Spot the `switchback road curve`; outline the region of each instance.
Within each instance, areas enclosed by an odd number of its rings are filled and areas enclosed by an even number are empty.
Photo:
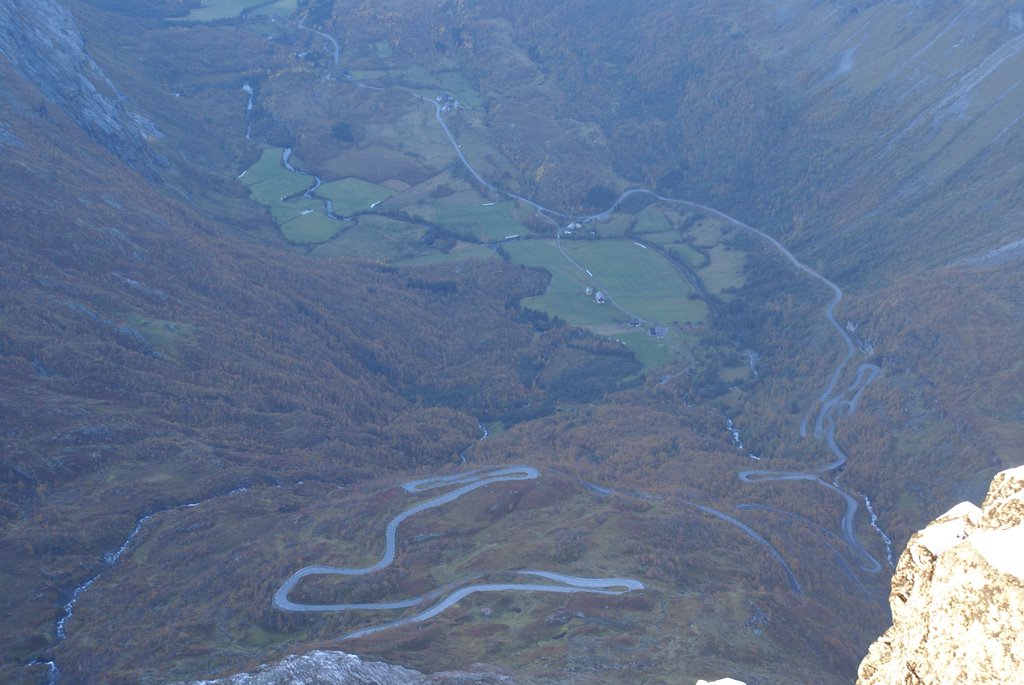
[[[628,197],[638,194],[650,195],[661,202],[687,207],[715,217],[758,236],[769,244],[795,268],[826,287],[833,296],[821,310],[828,325],[840,338],[844,351],[824,387],[801,422],[799,432],[801,437],[807,437],[809,420],[816,408],[814,438],[825,441],[834,458],[826,465],[802,471],[745,470],[738,474],[742,482],[789,481],[801,480],[814,482],[840,496],[847,505],[840,524],[845,542],[863,558],[862,569],[871,572],[881,571],[882,566],[857,538],[854,519],[860,502],[835,482],[834,473],[847,462],[847,457],[834,438],[839,416],[850,416],[856,411],[861,394],[882,372],[873,364],[861,364],[850,386],[837,394],[836,389],[856,352],[854,341],[835,317],[835,310],[843,298],[843,291],[838,285],[801,261],[779,241],[763,231],[712,207],[693,201],[661,195],[649,189],[637,188],[625,190],[606,211],[589,215],[572,215],[546,207],[528,198],[496,186],[481,175],[464,154],[455,136],[444,120],[442,105],[435,99],[431,99],[400,86],[393,87],[433,106],[436,120],[458,159],[475,180],[486,189],[525,204],[553,218],[586,221],[600,220],[609,217]],[[872,516],[872,525],[885,544],[889,566],[893,565],[890,541]],[[385,89],[346,78],[346,82],[359,88]],[[336,40],[330,39],[334,47],[334,64],[338,67],[339,59]],[[326,38],[331,37],[304,25],[304,19],[299,26]],[[820,476],[825,473],[834,475],[827,481]],[[584,268],[569,259],[577,268]]]
[[[443,588],[418,596],[398,600],[364,603],[305,604],[290,600],[289,595],[303,578],[322,575],[363,576],[374,573],[390,566],[395,558],[397,531],[402,522],[417,514],[449,503],[479,488],[498,482],[537,479],[541,473],[531,466],[512,466],[487,470],[475,470],[449,476],[441,476],[407,482],[401,486],[407,492],[414,494],[440,488],[458,486],[451,490],[404,510],[389,521],[385,530],[385,550],[381,560],[370,566],[358,568],[317,565],[304,567],[291,575],[273,596],[273,605],[280,610],[295,612],[339,612],[359,610],[392,610],[409,608],[432,602],[425,608],[413,615],[355,631],[345,635],[340,639],[352,639],[432,618],[471,594],[486,592],[525,591],[529,592],[574,593],[579,592],[616,595],[645,588],[641,582],[630,578],[585,578],[538,570],[519,570],[511,572],[516,576],[545,579],[547,583],[532,582],[473,584],[452,588]]]

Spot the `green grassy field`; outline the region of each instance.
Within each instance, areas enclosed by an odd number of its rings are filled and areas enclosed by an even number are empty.
[[[625,237],[633,225],[634,221],[634,216],[628,213],[616,212],[611,215],[608,219],[599,223],[589,224],[582,229],[583,233],[592,228],[596,230],[601,237]]]
[[[563,241],[562,246],[570,256],[595,276],[590,277],[567,260],[550,240],[531,240],[508,243],[504,246],[514,263],[546,269],[553,276],[545,294],[523,299],[523,305],[561,318],[574,325],[586,328],[597,334],[620,340],[630,348],[647,368],[657,368],[671,361],[688,344],[674,331],[664,338],[649,335],[648,326],[632,327],[625,325],[631,317],[609,303],[598,304],[584,292],[588,285],[605,291],[623,308],[637,316],[662,326],[671,327],[674,322],[697,321],[707,316],[706,305],[700,299],[690,299],[691,286],[673,266],[656,252],[625,240]]]
[[[277,0],[269,3],[265,0],[202,0],[202,6],[193,10],[180,21],[197,21],[202,22],[233,18],[238,16],[247,9],[254,8],[256,13],[274,16],[288,17],[297,9],[297,0]]]
[[[706,317],[706,307],[702,301],[688,298],[693,291],[686,279],[663,257],[653,250],[644,248],[629,240],[603,240],[599,241],[562,241],[564,251],[582,266],[593,273],[595,285],[610,294],[619,306],[642,318],[661,325],[669,325],[673,322],[698,321]]]
[[[345,229],[351,223],[330,218],[323,211],[321,207],[313,210],[304,210],[292,218],[280,224],[280,229],[285,238],[293,243],[300,244],[319,243],[328,240],[339,232]]]
[[[666,216],[665,212],[656,206],[649,206],[636,215],[635,219],[636,221],[633,231],[638,234],[644,234],[664,232],[668,231],[673,228],[673,225]]]
[[[288,201],[284,199],[301,193],[311,185],[313,179],[306,175],[289,172],[281,163],[282,148],[269,148],[264,150],[256,163],[239,176],[239,181],[247,187],[252,198],[269,209],[283,236],[290,242],[297,244],[319,243],[327,240],[347,226],[347,223],[332,219],[326,215],[322,201],[300,196]]]
[[[392,195],[392,191],[379,185],[357,178],[346,178],[325,183],[316,191],[318,196],[330,199],[334,206],[334,213],[340,216],[348,216],[360,211],[369,210],[371,206],[386,199]]]
[[[584,291],[589,286],[606,292],[621,306],[636,315],[662,326],[702,319],[708,314],[704,303],[687,297],[693,291],[682,275],[664,258],[652,250],[645,250],[630,241],[562,241],[562,247],[569,256],[595,275],[589,276],[564,258],[551,241],[522,241],[504,246],[515,263],[547,269],[553,275],[546,294],[525,299],[522,303],[561,317],[576,326],[591,327],[624,322],[630,317],[613,306],[596,304]]]
[[[745,254],[740,251],[729,249],[722,245],[717,245],[709,250],[710,264],[698,270],[698,276],[710,292],[721,295],[725,289],[738,288],[744,284],[743,269],[745,262]]]
[[[693,269],[697,269],[708,264],[708,259],[703,254],[681,240],[676,230],[648,234],[641,236],[644,243],[656,244],[668,250],[685,265]]]
[[[443,88],[450,93],[465,106],[474,109],[482,107],[484,103],[476,87],[466,75],[460,71],[449,71],[437,74],[437,78]]]
[[[604,325],[617,325],[626,319],[625,315],[613,307],[598,305],[584,293],[586,287],[595,283],[560,254],[551,240],[531,240],[508,243],[504,247],[514,263],[546,269],[551,275],[551,281],[545,294],[523,299],[523,305],[562,318],[574,325],[589,327]]]
[[[179,342],[192,336],[195,332],[195,328],[192,324],[145,317],[138,314],[131,314],[126,317],[127,322],[141,333],[152,346],[161,353],[173,359],[177,358]]]
[[[721,241],[723,234],[721,222],[716,219],[703,219],[697,223],[687,231],[687,236],[699,247],[712,247],[716,245]]]
[[[242,184],[248,187],[273,178],[282,174],[285,170],[281,161],[283,148],[268,148],[263,150],[259,158],[254,164],[244,171],[238,177]]]
[[[638,329],[620,330],[615,337],[626,345],[636,356],[646,369],[658,369],[673,361],[679,353],[691,346],[694,342],[678,335],[662,337],[651,336],[646,328],[642,327]]]
[[[403,266],[424,266],[442,263],[449,263],[476,259],[480,260],[493,259],[499,259],[498,255],[492,250],[484,246],[460,241],[448,252],[432,252],[396,262]]]
[[[336,238],[314,249],[313,254],[318,257],[343,256],[371,260],[396,261],[430,253],[431,249],[418,243],[427,230],[422,227],[411,223],[398,221],[383,216],[360,216],[357,222]]]
[[[442,207],[435,213],[435,220],[459,232],[471,234],[486,242],[499,241],[508,236],[529,234],[529,229],[514,218],[511,213],[514,209],[514,202],[502,202]]]

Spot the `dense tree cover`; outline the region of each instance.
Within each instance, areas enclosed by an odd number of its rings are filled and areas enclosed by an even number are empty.
[[[53,621],[63,593],[100,568],[102,553],[116,548],[141,514],[214,495],[248,483],[316,477],[341,483],[396,468],[457,463],[459,452],[478,437],[477,416],[512,422],[524,408],[597,398],[637,371],[635,359],[607,354],[602,343],[560,326],[539,329],[506,303],[543,290],[545,275],[504,264],[470,264],[456,271],[424,268],[408,274],[371,264],[312,260],[224,233],[202,213],[141,177],[52,111],[41,119],[33,110],[39,96],[7,69],[3,117],[25,146],[6,150],[0,172],[3,221],[0,280],[3,323],[0,339],[3,476],[0,486],[5,545],[24,553],[4,556],[4,603],[12,608],[4,628],[8,655],[24,655],[52,640]],[[580,386],[570,383],[594,362],[600,371]],[[55,570],[47,579],[37,576],[40,562]]]

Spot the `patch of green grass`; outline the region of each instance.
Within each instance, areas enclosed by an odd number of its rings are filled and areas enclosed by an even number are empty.
[[[261,36],[268,36],[276,38],[286,32],[288,23],[275,21],[264,15],[263,15],[242,23],[237,28],[243,31]]]
[[[708,261],[704,254],[683,243],[670,246],[675,254],[680,256],[689,267],[694,268],[699,268],[707,263]]]
[[[425,89],[419,94],[432,98],[437,92],[440,87],[437,78],[421,65],[415,65],[410,67],[382,70],[353,70],[349,72],[354,79],[360,81],[383,81],[388,83],[406,86],[414,89],[421,88]],[[376,43],[375,48],[380,56],[380,43]]]
[[[625,325],[630,317],[612,304],[598,304],[584,291],[590,286],[606,292],[621,306],[632,314],[669,328],[674,322],[697,321],[706,317],[706,305],[700,299],[691,299],[692,288],[682,275],[663,257],[653,250],[642,248],[627,240],[562,241],[563,248],[582,268],[591,270],[592,278],[564,257],[551,240],[528,240],[503,245],[514,263],[546,269],[553,276],[547,290],[541,295],[523,299],[523,305],[563,319],[573,325],[584,327],[594,333],[619,340],[629,347],[647,368],[658,368],[668,363],[690,344],[675,330],[669,330],[664,337],[650,335],[648,325],[635,328]]]
[[[308,175],[289,172],[281,162],[283,150],[279,148],[269,148],[263,151],[259,159],[239,177],[239,181],[247,187],[252,198],[269,209],[283,236],[290,242],[297,244],[319,243],[329,239],[347,226],[347,222],[338,221],[327,216],[322,201],[298,196],[311,185],[311,179]],[[294,198],[286,201],[287,196]]]
[[[668,232],[673,226],[663,211],[659,207],[651,205],[642,210],[636,217],[636,221],[633,231],[638,234],[644,234],[664,232]]]
[[[388,74],[389,72],[385,70],[350,70],[349,73],[353,80],[361,82],[372,81],[382,78]]]
[[[392,191],[382,186],[357,178],[346,178],[325,183],[316,191],[318,196],[330,199],[334,206],[334,213],[341,216],[348,216],[360,211],[367,211],[373,205],[386,199],[392,195]]]
[[[424,266],[442,263],[448,263],[471,260],[499,259],[498,255],[492,250],[484,246],[465,242],[459,242],[448,252],[434,252],[411,258],[397,261],[396,264],[402,266]]]
[[[601,237],[624,237],[630,230],[633,224],[633,215],[625,213],[614,213],[607,220],[600,223],[594,223],[586,225],[579,231],[584,234],[591,228],[595,229]]]
[[[320,208],[322,212],[322,203],[320,202],[303,197],[299,197],[287,202],[279,201],[268,203],[268,207],[276,223],[281,226],[305,214],[308,215]]]
[[[260,182],[249,187],[250,195],[258,202],[268,206],[272,206],[283,202],[285,198],[300,194],[311,185],[307,177],[285,171],[282,175]]]
[[[671,362],[686,346],[678,335],[658,337],[649,334],[646,328],[621,333],[618,338],[633,352],[646,369],[656,369],[664,366]]]
[[[379,216],[362,216],[357,222],[336,238],[314,249],[312,254],[320,257],[337,256],[345,256],[359,259],[393,261],[427,254],[432,251],[419,243],[426,230],[420,226]]]
[[[647,243],[654,243],[666,246],[676,244],[681,244],[679,233],[675,230],[669,230],[653,233],[647,233],[636,237]]]
[[[437,78],[444,90],[450,93],[465,106],[470,108],[477,109],[481,108],[484,104],[477,89],[466,75],[461,71],[450,71],[438,73]]]
[[[283,152],[283,148],[268,148],[263,150],[258,160],[251,166],[240,174],[238,178],[241,183],[248,187],[263,181],[270,179],[287,172],[281,161]]]
[[[237,17],[244,11],[254,7],[254,13],[267,15],[287,17],[295,11],[297,6],[297,0],[277,0],[269,4],[266,0],[202,0],[202,6],[193,10],[185,17],[176,20],[206,22]]]
[[[514,202],[484,203],[440,208],[435,214],[435,221],[449,227],[459,233],[470,233],[486,242],[498,241],[512,235],[524,235],[529,233],[529,229],[514,218],[511,213],[514,208]]]
[[[731,288],[738,288],[742,286],[744,281],[743,270],[746,255],[741,251],[731,250],[721,245],[717,245],[709,250],[710,262],[707,266],[699,269],[698,274],[708,291],[717,294],[722,294],[724,290]]]
[[[703,320],[706,316],[706,305],[700,300],[691,298],[693,289],[683,276],[663,257],[654,250],[641,247],[629,240],[563,241],[564,251],[583,267],[593,273],[594,286],[608,292],[618,305],[639,317],[666,326],[674,322]]]
[[[698,247],[712,247],[718,244],[722,238],[722,231],[719,221],[714,219],[704,219],[688,230],[687,234]]]
[[[585,287],[595,285],[594,281],[567,260],[559,252],[552,240],[531,240],[509,243],[504,246],[512,261],[518,264],[542,268],[553,276],[545,294],[526,298],[522,301],[523,305],[561,318],[574,325],[588,327],[619,324],[627,317],[614,307],[597,304],[585,294]]]
[[[285,238],[290,242],[298,244],[320,243],[326,241],[350,225],[350,222],[329,218],[320,207],[320,209],[304,210],[294,217],[280,224],[280,229]]]
[[[137,314],[133,314],[126,317],[126,321],[146,338],[147,342],[160,352],[171,358],[176,358],[178,345],[180,341],[193,335],[196,327],[191,324],[146,317]]]
[[[277,1],[258,10],[255,14],[282,17],[287,17],[294,13],[298,5],[297,0],[277,0]]]
[[[293,196],[306,190],[312,183],[310,177],[288,171],[281,162],[283,150],[279,148],[269,148],[263,151],[258,161],[239,176],[239,181],[248,188],[250,195],[259,203],[272,207],[282,202],[283,198]]]

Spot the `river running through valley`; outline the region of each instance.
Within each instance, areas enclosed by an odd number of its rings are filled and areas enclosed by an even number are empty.
[[[767,469],[741,471],[738,476],[741,481],[750,484],[774,481],[806,481],[814,483],[841,498],[845,507],[840,526],[845,543],[862,558],[859,567],[864,571],[874,573],[882,570],[882,564],[863,546],[856,533],[856,514],[859,507],[859,500],[837,483],[835,478],[849,459],[835,438],[839,419],[851,416],[856,412],[862,393],[881,373],[881,368],[867,362],[859,365],[849,386],[837,390],[857,351],[854,341],[835,317],[835,310],[843,298],[843,291],[838,285],[802,262],[787,248],[767,233],[712,207],[693,201],[665,196],[648,189],[636,188],[626,190],[603,212],[587,215],[571,215],[544,206],[526,197],[500,188],[483,177],[467,158],[444,117],[445,111],[440,99],[431,99],[402,86],[391,86],[433,107],[435,119],[454,153],[471,176],[485,189],[525,204],[556,219],[586,222],[606,219],[631,195],[646,194],[663,203],[689,208],[709,216],[713,216],[759,237],[770,245],[796,269],[826,288],[833,296],[821,310],[823,317],[842,345],[843,353],[820,393],[814,399],[799,428],[800,438],[807,438],[810,419],[814,416],[814,439],[824,443],[833,458],[826,464],[798,471],[779,471]],[[894,565],[891,541],[879,525],[872,510],[870,516],[872,529],[876,531],[885,546],[887,562],[891,569]],[[330,41],[336,69],[340,63],[340,53],[337,42],[327,34],[307,28],[301,21],[300,26]],[[576,268],[590,275],[588,271],[562,251],[559,241],[560,231],[556,229],[555,239],[562,254]],[[344,81],[356,87],[385,90],[381,87],[360,83],[346,77]],[[609,302],[618,307],[609,293]],[[638,318],[625,310],[621,310],[634,319]]]

